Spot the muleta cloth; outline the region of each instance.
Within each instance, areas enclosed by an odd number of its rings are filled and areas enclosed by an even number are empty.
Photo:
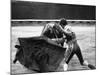
[[[51,40],[45,37],[41,36],[37,37],[33,37],[25,38],[18,38],[19,42],[21,48],[18,50],[16,54],[17,54],[16,56],[18,61],[27,68],[29,69],[38,71],[43,72],[51,72],[56,71],[56,70],[59,66],[59,65],[64,58],[65,51],[66,49],[58,45],[58,44]]]

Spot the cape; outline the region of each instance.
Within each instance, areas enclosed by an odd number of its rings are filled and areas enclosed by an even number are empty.
[[[19,62],[27,68],[33,70],[39,71],[41,72],[45,72],[56,71],[56,70],[59,66],[59,65],[64,58],[65,51],[66,49],[62,47],[53,41],[47,38],[42,36],[40,36],[36,37],[22,38],[18,38],[20,46],[20,48],[18,48],[18,50],[16,54],[16,57]]]

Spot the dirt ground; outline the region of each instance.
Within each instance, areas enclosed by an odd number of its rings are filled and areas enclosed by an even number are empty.
[[[73,31],[76,33],[79,46],[80,46],[84,59],[88,60],[87,61],[95,66],[96,64],[96,54],[95,56],[96,51],[96,47],[95,42],[96,42],[95,37],[95,26],[72,26]],[[14,47],[15,44],[18,44],[17,39],[19,37],[27,37],[38,36],[40,35],[43,28],[43,26],[17,26],[17,27],[15,26],[13,27],[11,27],[11,72],[12,74],[21,73],[36,73],[36,72],[28,70],[28,69],[23,66],[18,62],[15,64],[12,63],[13,59],[14,61],[16,51],[17,51]],[[81,66],[76,56],[74,54],[74,56],[70,62],[68,67],[68,71],[83,70],[87,70],[89,69],[85,66]]]

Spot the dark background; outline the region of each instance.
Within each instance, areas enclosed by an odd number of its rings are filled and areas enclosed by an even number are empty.
[[[65,4],[51,3],[35,2],[30,2],[24,1],[26,2],[22,1],[12,1],[11,4],[11,19],[55,19],[64,18],[62,17],[69,19],[73,19],[78,20],[76,19],[85,20],[95,20],[96,18],[96,6],[80,5]]]

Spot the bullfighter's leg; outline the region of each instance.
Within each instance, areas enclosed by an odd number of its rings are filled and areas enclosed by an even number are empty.
[[[79,45],[75,53],[77,56],[79,60],[81,65],[83,66],[87,66],[91,69],[95,69],[96,68],[92,65],[87,62],[89,61],[84,60],[82,54],[82,53],[80,48]]]

